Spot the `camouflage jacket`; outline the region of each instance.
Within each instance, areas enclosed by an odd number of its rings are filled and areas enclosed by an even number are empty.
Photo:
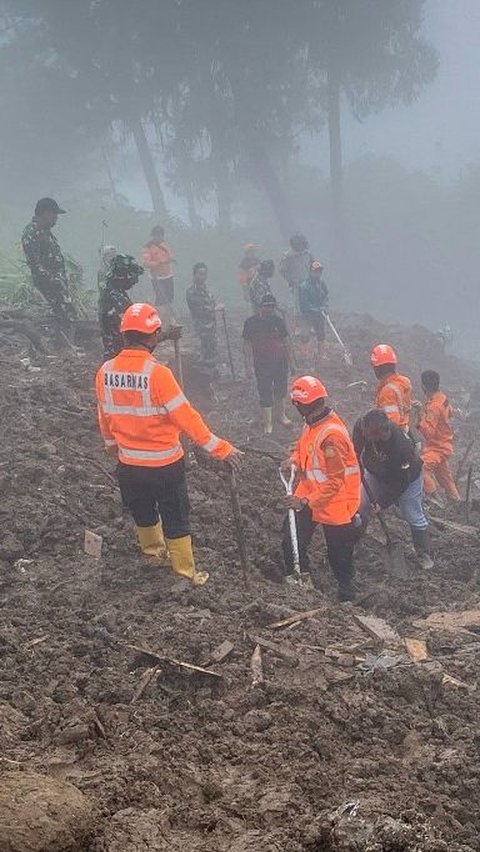
[[[126,290],[118,289],[107,282],[104,287],[101,288],[99,297],[98,308],[99,321],[104,348],[104,353],[107,358],[112,358],[123,349],[123,339],[119,329],[122,316],[125,311],[132,303],[132,302]]]
[[[213,330],[216,326],[216,319],[215,308],[216,304],[215,299],[207,287],[201,287],[193,284],[186,290],[186,299],[192,318],[195,327],[198,332],[202,331]]]
[[[23,250],[32,275],[33,283],[55,281],[63,287],[67,288],[67,278],[64,258],[58,242],[51,229],[39,229],[35,216],[24,230],[21,238]]]
[[[268,280],[263,280],[257,273],[249,285],[249,297],[251,305],[255,310],[259,309],[263,298],[267,295],[271,297],[272,293]]]

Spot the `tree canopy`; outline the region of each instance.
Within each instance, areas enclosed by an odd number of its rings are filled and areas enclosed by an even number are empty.
[[[0,0],[0,103],[5,117],[0,130],[0,172],[11,187],[26,170],[32,172],[31,188],[58,183],[61,175],[98,175],[117,148],[135,144],[156,211],[165,212],[164,183],[186,198],[191,219],[198,218],[197,206],[211,196],[217,199],[219,225],[229,228],[238,181],[250,180],[266,193],[283,236],[295,226],[285,176],[303,133],[320,134],[329,125],[333,182],[341,182],[341,106],[344,98],[359,120],[392,104],[414,100],[435,75],[437,58],[422,36],[423,0],[161,0],[142,0],[138,4],[116,0]]]

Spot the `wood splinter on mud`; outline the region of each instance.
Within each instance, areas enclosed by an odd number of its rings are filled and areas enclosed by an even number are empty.
[[[259,644],[257,644],[252,655],[250,664],[252,677],[252,687],[257,685],[263,683],[264,679],[263,672],[263,667],[261,649]]]
[[[127,644],[124,646],[134,652],[151,658],[159,663],[167,663],[191,671],[203,674],[216,678],[223,678],[222,674],[203,667],[177,660],[177,659],[164,655],[159,654],[150,650],[135,645]]]
[[[386,644],[397,645],[403,644],[401,637],[385,620],[375,616],[365,616],[354,614],[355,621],[371,636],[375,639]]]
[[[158,665],[149,668],[145,671],[136,690],[135,691],[130,703],[133,704],[137,702],[141,697],[150,683],[154,680],[157,675],[161,670]]]
[[[308,611],[300,612],[279,621],[269,624],[267,628],[273,630],[283,628],[314,617],[324,611],[325,607],[320,607]]]
[[[297,666],[299,662],[298,656],[291,650],[275,643],[271,642],[260,637],[249,634],[249,637],[255,645],[270,651],[293,666]]]

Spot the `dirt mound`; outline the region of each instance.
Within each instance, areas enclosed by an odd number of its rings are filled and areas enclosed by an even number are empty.
[[[78,852],[85,848],[85,842],[92,829],[92,807],[86,796],[70,784],[54,780],[43,775],[29,772],[11,772],[3,775],[0,781],[0,852]]]
[[[96,358],[79,359],[69,353],[63,358],[38,357],[39,372],[25,371],[14,359],[3,365],[0,464],[1,521],[0,546],[0,765],[38,771],[61,783],[69,782],[99,804],[89,851],[187,849],[197,852],[317,852],[321,850],[465,852],[480,849],[480,819],[475,803],[479,780],[477,699],[479,623],[454,632],[425,627],[421,622],[435,610],[480,609],[477,567],[479,513],[474,503],[467,523],[464,507],[441,512],[433,528],[436,568],[422,575],[414,563],[405,527],[394,516],[390,522],[404,537],[410,573],[404,581],[384,575],[380,533],[374,525],[357,556],[358,604],[338,605],[320,534],[315,541],[311,560],[318,565],[316,591],[282,585],[279,538],[283,514],[276,459],[247,452],[239,484],[250,562],[249,587],[242,583],[227,484],[218,471],[192,463],[188,473],[198,565],[211,573],[211,582],[202,589],[192,588],[165,571],[148,568],[136,549],[130,519],[123,516],[112,464],[103,454],[97,432],[92,387]],[[350,422],[372,404],[373,383],[367,358],[370,345],[382,338],[398,345],[403,365],[416,381],[422,369],[439,367],[451,397],[459,403],[478,379],[474,368],[444,357],[424,331],[387,329],[348,317],[340,324],[355,357],[350,371],[332,349],[321,373],[340,411]],[[296,429],[280,429],[270,441],[259,436],[255,391],[250,381],[221,385],[203,408],[213,428],[240,444],[282,457]],[[359,621],[358,615],[385,620],[398,638],[392,647]],[[99,561],[82,551],[85,527],[104,537]],[[426,641],[426,660],[414,663],[402,640]],[[254,686],[250,661],[258,645],[264,678]],[[459,423],[458,458],[471,438]],[[234,348],[240,353],[240,326],[234,332]],[[296,620],[296,614],[314,610],[308,618]],[[178,663],[205,668],[205,673]]]

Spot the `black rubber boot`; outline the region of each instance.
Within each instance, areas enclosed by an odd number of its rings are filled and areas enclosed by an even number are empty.
[[[430,552],[430,537],[428,528],[422,529],[411,527],[411,531],[414,548],[416,552],[420,566],[425,569],[428,570],[434,567],[434,562]]]

